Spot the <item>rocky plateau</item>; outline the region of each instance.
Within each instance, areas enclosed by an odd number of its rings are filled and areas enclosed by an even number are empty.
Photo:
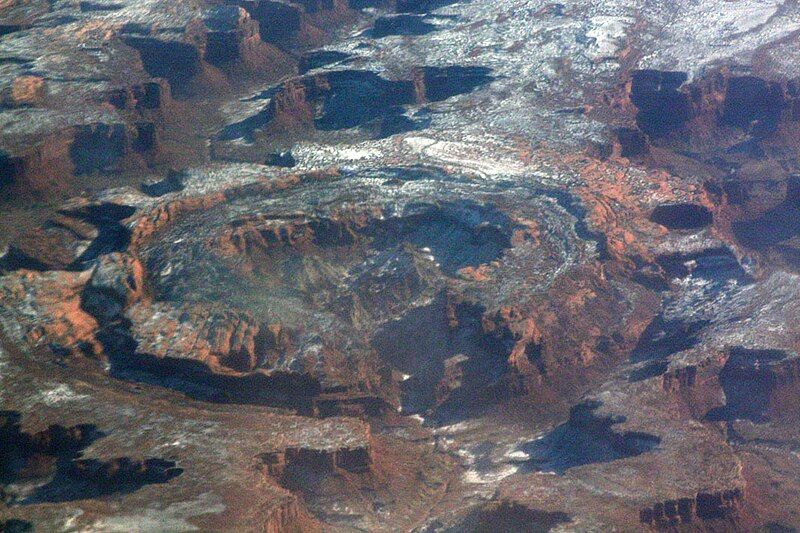
[[[217,0],[0,0],[0,531],[524,532],[565,531],[791,532],[800,526],[800,3],[794,0]]]

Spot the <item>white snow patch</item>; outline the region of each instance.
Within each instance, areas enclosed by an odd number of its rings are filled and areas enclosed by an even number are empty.
[[[522,450],[516,450],[506,454],[506,458],[517,461],[524,461],[530,459],[530,455]]]
[[[508,465],[503,468],[485,472],[480,472],[476,470],[468,470],[463,477],[464,482],[472,484],[487,484],[496,483],[509,476],[513,475],[518,471],[518,467],[513,465]]]
[[[734,58],[740,63],[748,61],[753,51],[769,42],[775,42],[800,28],[800,21],[790,14],[782,16],[778,13],[785,0],[706,0],[702,2],[681,0],[674,11],[675,15],[664,28],[663,42],[668,45],[653,51],[641,60],[640,68],[665,68],[690,72],[690,79],[702,72],[705,67],[720,60]]]
[[[83,400],[89,398],[89,396],[75,393],[67,384],[61,384],[49,390],[43,391],[39,394],[38,400],[48,406],[55,406],[63,403]]]
[[[471,429],[473,425],[470,421],[457,422],[458,423],[447,426],[443,426],[437,429],[435,432],[437,435],[446,434],[444,435],[450,434],[450,435],[459,433],[467,431]]]
[[[616,59],[618,51],[624,44],[627,29],[634,21],[626,17],[597,16],[590,19],[592,27],[585,35],[594,40],[592,47],[592,56],[594,60]]]

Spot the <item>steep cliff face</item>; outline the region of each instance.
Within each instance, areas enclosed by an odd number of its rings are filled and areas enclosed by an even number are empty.
[[[724,134],[724,128],[732,128],[762,138],[777,132],[781,124],[788,124],[796,120],[796,81],[774,81],[749,74],[739,73],[726,69],[718,69],[688,84],[688,73],[650,70],[633,71],[628,88],[629,101],[636,108],[636,123],[641,130],[654,139],[669,139],[682,130],[693,132],[695,139],[688,142],[715,142],[714,135]],[[718,137],[717,142],[724,142],[724,137]]]
[[[708,176],[706,185],[715,191],[719,208],[717,227],[742,246],[787,266],[794,265],[796,252],[790,242],[795,233],[790,218],[794,216],[794,175],[785,169],[793,168],[797,160],[797,83],[794,79],[762,77],[751,73],[722,68],[712,70],[688,83],[687,73],[649,70],[634,71],[621,99],[617,104],[620,111],[635,118],[637,129],[620,129],[618,139],[624,157],[641,157],[646,164],[681,170],[688,169]],[[696,217],[687,213],[674,214],[686,223]]]
[[[326,41],[328,32],[357,19],[354,12],[340,3],[306,5],[274,2],[247,1],[219,4],[202,2],[171,9],[157,3],[140,8],[136,3],[81,9],[78,5],[61,9],[63,19],[36,20],[36,32],[12,31],[2,48],[12,75],[0,88],[6,122],[18,124],[4,136],[0,151],[0,192],[5,200],[34,197],[45,200],[78,192],[84,176],[116,175],[129,182],[126,176],[185,161],[181,150],[203,153],[203,147],[186,132],[186,122],[208,124],[220,119],[206,103],[222,94],[240,93],[258,80],[277,79],[296,70],[295,51]],[[64,53],[75,56],[64,62],[49,62],[34,75],[27,73],[39,50],[48,55]],[[92,50],[107,50],[107,61]],[[148,20],[161,17],[162,22],[155,25]]]
[[[794,2],[739,0],[598,2],[532,5],[515,0],[301,0],[0,2],[0,328],[0,529],[313,531],[782,530],[799,525],[798,396],[798,179],[796,38],[800,9]]]
[[[220,404],[264,405],[326,420],[341,414],[371,418],[380,427],[390,423],[397,409],[443,421],[460,420],[489,405],[544,393],[553,396],[622,359],[654,310],[654,299],[633,285],[606,280],[602,272],[591,268],[552,278],[552,288],[520,302],[518,292],[510,292],[517,305],[489,308],[474,291],[507,291],[502,273],[530,264],[533,250],[547,249],[556,258],[564,242],[537,234],[535,223],[504,201],[507,190],[490,186],[485,204],[458,200],[459,189],[443,192],[436,202],[420,201],[420,190],[409,190],[400,204],[384,204],[371,174],[358,178],[369,199],[358,208],[302,212],[308,199],[350,193],[332,185],[341,175],[306,175],[299,178],[258,181],[253,185],[208,192],[209,173],[174,175],[162,195],[159,184],[121,192],[103,200],[84,200],[65,207],[54,231],[66,240],[62,247],[77,250],[57,264],[46,260],[51,249],[7,254],[5,267],[14,275],[30,277],[31,286],[6,295],[12,310],[26,296],[45,308],[51,300],[37,300],[38,283],[49,284],[52,268],[75,269],[74,314],[64,316],[52,308],[58,327],[43,333],[75,365],[89,352],[105,360],[112,376],[182,391],[190,397]],[[293,491],[306,491],[315,515],[335,504],[325,494],[354,495],[366,487],[395,498],[413,484],[391,480],[398,449],[439,467],[443,459],[421,455],[406,444],[380,435],[377,445],[310,448],[299,443],[262,453],[260,460],[270,479]],[[285,207],[255,214],[252,207],[282,197],[290,199]],[[608,324],[606,329],[579,330],[573,326],[585,320]],[[438,470],[429,494],[432,498],[446,487]],[[573,221],[572,215],[553,203],[551,216]],[[11,249],[24,251],[34,243],[23,237]],[[531,272],[532,280],[551,275],[549,268]],[[629,446],[627,436],[613,446]],[[632,317],[617,325],[620,313]],[[24,271],[35,264],[41,273]],[[214,291],[225,290],[224,300]],[[67,231],[72,225],[84,232]]]
[[[265,473],[278,479],[285,485],[296,485],[302,482],[302,470],[307,468],[330,475],[346,472],[357,473],[369,473],[372,463],[369,443],[361,447],[324,450],[305,448],[290,447],[281,452],[269,452],[262,454],[259,458],[263,461]]]
[[[694,498],[686,498],[658,503],[651,508],[640,510],[641,523],[663,529],[674,527],[684,527],[694,525],[701,528],[706,527],[707,521],[715,525],[710,527],[736,527],[737,518],[741,510],[742,491],[737,488],[723,492],[707,493],[700,493]]]
[[[274,150],[292,140],[303,136],[318,139],[341,139],[356,142],[365,138],[378,139],[423,128],[429,121],[411,115],[408,108],[432,102],[440,102],[459,94],[466,94],[492,81],[491,70],[483,67],[424,67],[414,66],[400,79],[388,78],[369,70],[334,70],[307,75],[284,82],[264,97],[267,101],[258,113],[223,128],[216,137],[212,153],[217,159],[243,161],[263,160],[263,150]],[[347,58],[335,55],[327,58],[319,56],[306,59],[300,69],[308,69],[316,62],[334,61]],[[241,147],[241,140],[246,140],[247,147]]]
[[[310,533],[321,531],[320,525],[309,516],[308,513],[297,499],[293,499],[285,504],[271,511],[265,518],[263,529],[266,533],[282,533],[288,531],[308,532]]]

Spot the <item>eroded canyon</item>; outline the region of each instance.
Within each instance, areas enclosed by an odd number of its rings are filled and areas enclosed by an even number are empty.
[[[536,0],[0,0],[0,531],[748,531],[783,532],[800,526],[800,302],[800,4],[792,0],[601,0],[555,3]]]

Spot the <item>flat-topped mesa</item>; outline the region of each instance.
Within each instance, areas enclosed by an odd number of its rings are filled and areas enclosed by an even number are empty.
[[[186,95],[202,89],[204,76],[210,81],[214,75],[208,71],[207,65],[211,65],[230,75],[233,71],[251,74],[273,73],[288,67],[289,61],[283,52],[262,40],[258,22],[252,18],[246,10],[234,5],[218,5],[199,12],[197,18],[187,24],[182,35],[144,33],[133,31],[122,35],[123,41],[138,52],[145,70],[151,77],[166,79],[174,92],[179,95]]]
[[[317,75],[308,76],[287,82],[272,99],[267,111],[268,122],[279,128],[315,128],[323,130],[333,130],[350,128],[366,124],[371,121],[381,119],[391,108],[416,103],[417,99],[413,83],[409,81],[392,81],[367,71],[336,71]]]
[[[123,222],[136,211],[133,207],[111,203],[96,203],[80,201],[65,206],[40,228],[35,229],[11,243],[7,253],[0,261],[0,268],[8,270],[26,269],[37,270],[85,270],[89,262],[105,254],[124,251],[130,242],[130,234]]]
[[[747,251],[764,271],[780,267],[793,270],[800,268],[797,240],[800,230],[796,222],[800,206],[796,200],[797,179],[793,172],[800,150],[797,140],[800,133],[800,83],[798,79],[764,75],[756,65],[748,69],[724,67],[711,70],[688,83],[684,73],[647,70],[634,71],[621,102],[617,101],[620,121],[627,124],[634,116],[639,131],[646,135],[646,146],[632,128],[618,129],[620,152],[639,159],[650,166],[665,168],[677,173],[696,173],[706,176],[704,185],[715,205],[713,221],[709,214],[674,211],[661,213],[667,224],[653,218],[654,222],[678,229],[688,229],[687,224],[713,226],[728,242],[734,242]]]
[[[147,82],[127,87],[114,89],[108,92],[107,98],[109,103],[118,109],[138,112],[147,117],[148,113],[167,112],[172,101],[171,88],[166,79],[158,78]]]
[[[351,448],[342,448],[330,451],[326,450],[317,450],[306,448],[287,448],[285,452],[286,463],[288,468],[298,465],[309,466],[332,472],[340,469],[350,472],[364,472],[369,470],[372,462],[370,447],[366,445],[361,447]]]
[[[142,169],[158,152],[160,146],[158,128],[152,120],[141,118],[128,122],[119,116],[107,122],[95,122],[74,125],[48,133],[23,147],[0,154],[0,194],[7,196],[39,194],[44,196],[55,191],[67,190],[71,177],[107,172],[120,172],[125,170]]]
[[[364,433],[359,437],[361,442],[338,446],[291,445],[282,450],[261,453],[257,458],[259,466],[265,474],[279,480],[285,484],[290,484],[294,481],[299,481],[306,471],[314,472],[319,475],[354,474],[362,474],[367,473],[371,470],[373,463],[371,437],[369,429],[365,427]]]
[[[38,490],[30,499],[44,501],[59,501],[59,498],[72,499],[97,497],[127,491],[132,491],[149,484],[162,484],[182,474],[183,470],[177,467],[175,462],[158,458],[135,459],[128,457],[118,457],[107,461],[95,459],[76,459],[58,469],[52,481]],[[65,491],[69,496],[65,496]]]
[[[264,41],[284,51],[304,50],[320,46],[329,41],[331,32],[345,24],[353,23],[358,17],[357,10],[362,8],[344,0],[299,0],[295,1],[275,0],[225,0],[226,3],[242,7],[258,24],[261,37]]]
[[[781,124],[797,121],[800,116],[800,104],[797,80],[771,80],[748,74],[739,73],[727,68],[721,68],[688,83],[687,73],[651,70],[641,70],[633,71],[627,94],[636,111],[636,123],[641,130],[653,139],[668,139],[672,133],[681,131],[690,132],[699,140],[716,142],[714,137],[720,135],[714,129],[735,128],[762,139],[776,132]]]
[[[250,63],[257,64],[259,54],[265,47],[261,41],[257,22],[253,20],[245,10],[231,6],[215,6],[205,11],[203,15],[203,24],[205,31],[198,36],[201,40],[201,45],[204,49],[204,59],[215,66],[223,68],[238,60],[246,64]]]
[[[299,428],[295,437],[289,436],[284,443],[257,454],[253,457],[255,469],[263,475],[265,483],[274,483],[293,493],[311,513],[328,523],[329,514],[345,507],[358,516],[370,513],[374,499],[365,500],[366,493],[382,502],[387,502],[409,490],[426,492],[433,489],[437,495],[444,487],[439,478],[430,476],[428,468],[436,468],[429,460],[427,440],[418,447],[399,442],[382,431],[373,436],[369,423],[347,418],[321,420],[315,423],[337,431],[335,435],[327,434],[324,440],[316,439],[308,430]],[[334,523],[352,526],[352,522],[345,516]]]
[[[668,528],[693,525],[703,528],[705,523],[715,524],[719,527],[731,527],[735,528],[741,511],[744,497],[744,492],[742,488],[731,489],[709,492],[700,492],[693,498],[680,498],[657,503],[640,511],[640,523],[660,528]]]
[[[63,17],[59,19],[38,21],[37,30],[21,32],[4,39],[3,54],[20,60],[9,64],[15,77],[2,85],[3,116],[19,126],[4,131],[0,185],[11,195],[48,197],[51,193],[72,190],[74,177],[104,172],[117,172],[142,169],[159,155],[159,126],[163,119],[161,112],[169,102],[169,91],[165,81],[150,83],[137,52],[124,44],[116,28],[105,26],[100,22]],[[33,76],[26,72],[36,57],[56,57],[64,60],[44,63]],[[99,27],[106,27],[106,32],[94,31]],[[103,54],[94,53],[99,49],[105,50]]]
[[[754,159],[773,158],[780,162],[798,151],[795,140],[800,117],[800,93],[797,80],[769,79],[725,67],[714,70],[689,83],[687,73],[655,70],[634,70],[618,107],[627,117],[634,116],[637,128],[621,128],[616,131],[623,157],[648,155],[650,144],[709,163],[726,171],[746,167]],[[657,164],[669,164],[670,157],[659,152],[653,159]],[[750,170],[735,176],[735,181],[747,180]],[[760,171],[757,181],[766,178]]]
[[[407,107],[419,104],[442,101],[453,96],[468,93],[493,80],[487,67],[421,67],[412,69],[408,78],[390,79],[368,70],[336,70],[307,75],[289,80],[280,86],[265,108],[257,114],[238,123],[230,124],[217,135],[216,141],[221,142],[243,138],[252,139],[260,135],[281,137],[313,132],[339,132],[358,128],[355,138],[380,138],[417,128],[418,122],[407,115]],[[342,60],[337,55],[332,61]]]
[[[412,71],[411,78],[414,83],[416,95],[419,102],[438,102],[457,95],[469,93],[484,85],[493,81],[490,68],[478,66],[467,67],[456,65],[442,67],[432,67],[428,66],[418,67]]]
[[[14,411],[0,411],[0,493],[6,494],[2,489],[18,480],[23,481],[27,478],[46,477],[53,474],[61,465],[71,463],[85,448],[102,435],[94,425],[84,424],[68,427],[54,424],[39,432],[26,432],[21,429],[21,414]]]
[[[13,458],[22,459],[29,458],[36,454],[71,457],[76,455],[101,435],[95,426],[88,424],[84,424],[68,427],[55,424],[37,432],[26,432],[22,430],[20,413],[9,411],[0,411],[0,465],[3,469],[15,467]]]
[[[697,420],[724,421],[732,422],[744,419],[757,425],[769,422],[775,425],[792,423],[800,417],[797,407],[797,400],[800,395],[800,358],[782,350],[770,349],[751,349],[735,346],[711,354],[698,357],[690,351],[688,356],[692,361],[683,362],[679,360],[672,364],[667,364],[660,378],[663,391],[680,402],[687,413]]]
[[[304,11],[300,5],[286,2],[267,0],[227,0],[227,3],[239,5],[248,12],[251,17],[258,23],[261,37],[264,41],[286,50],[300,45],[301,35],[304,25]]]
[[[702,358],[701,360],[671,365],[667,362],[663,363],[665,368],[664,373],[660,376],[661,388],[668,396],[675,406],[696,420],[704,420],[709,412],[720,407],[724,402],[724,395],[719,380],[719,373],[721,365],[720,359],[726,357],[721,354],[717,356]]]
[[[719,382],[725,394],[725,405],[709,411],[707,417],[712,420],[736,420],[743,419],[758,423],[770,421],[774,423],[790,423],[800,418],[800,412],[797,408],[797,400],[800,395],[800,358],[781,350],[761,349],[750,349],[739,346],[728,349],[728,358],[719,374]]]
[[[220,4],[203,2],[173,8],[156,1],[135,12],[134,6],[124,4],[83,3],[78,16],[71,11],[77,6],[62,7],[63,15],[36,20],[36,27],[44,31],[14,32],[3,49],[3,55],[18,54],[10,57],[11,72],[0,88],[0,102],[15,130],[7,133],[0,151],[0,193],[5,197],[49,197],[55,192],[62,193],[76,189],[78,176],[110,173],[125,174],[184,158],[180,150],[187,143],[191,150],[203,150],[182,131],[184,120],[212,120],[209,116],[194,117],[192,108],[171,105],[174,99],[201,98],[212,100],[232,89],[254,82],[275,81],[295,71],[294,51],[325,40],[327,30],[341,25],[356,15],[342,2],[301,5],[274,1],[244,1]],[[66,50],[77,55],[68,62],[48,62],[33,75],[27,71],[36,57],[67,56]],[[148,15],[162,23],[146,22]],[[133,20],[125,22],[128,11]]]
[[[20,431],[20,415],[12,411],[0,412],[0,492],[7,487],[9,492],[3,495],[26,504],[55,503],[79,499],[88,499],[120,492],[133,491],[145,485],[165,483],[183,472],[175,462],[151,457],[139,460],[126,457],[119,457],[109,460],[80,458],[84,450],[96,440],[107,437],[93,425],[85,424],[68,427],[52,424],[45,430],[34,433]],[[38,482],[33,490],[25,488],[24,483]],[[22,482],[22,486],[15,486],[15,482]]]
[[[232,82],[236,82],[236,78],[243,73],[250,76],[256,75],[273,77],[280,73],[287,73],[293,70],[292,61],[283,50],[292,50],[291,46],[278,46],[262,39],[260,24],[245,8],[223,5],[210,8],[203,13],[202,28],[198,33],[196,38],[203,50],[203,59],[227,73]]]
[[[264,473],[277,481],[283,486],[291,490],[300,490],[304,485],[307,478],[312,477],[318,480],[327,476],[343,476],[346,480],[350,475],[362,476],[370,474],[373,462],[369,445],[351,448],[347,447],[335,449],[304,447],[289,447],[282,451],[262,453],[258,457],[259,467]]]

